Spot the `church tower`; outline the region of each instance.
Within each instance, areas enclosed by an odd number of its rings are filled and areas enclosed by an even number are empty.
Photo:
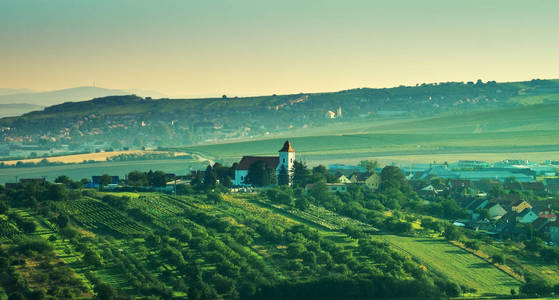
[[[276,171],[276,175],[279,175],[280,170],[284,167],[287,169],[289,176],[290,180],[289,184],[291,185],[291,177],[293,174],[293,169],[295,158],[295,151],[292,147],[290,142],[286,140],[283,146],[279,151],[279,162]]]

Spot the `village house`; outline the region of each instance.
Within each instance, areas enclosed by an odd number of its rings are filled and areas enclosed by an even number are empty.
[[[347,177],[344,175],[342,175],[338,177],[338,181],[339,183],[343,183],[347,184],[351,183],[351,180]]]
[[[532,206],[527,202],[523,200],[518,200],[514,202],[513,202],[511,207],[511,211],[513,211],[519,213],[526,209],[532,209]]]
[[[347,185],[343,183],[325,183],[326,187],[327,187],[329,192],[334,193],[338,192],[343,193],[347,192]],[[305,192],[308,193],[314,188],[315,184],[307,184],[305,187]]]
[[[291,180],[295,158],[295,151],[289,141],[286,141],[283,146],[279,151],[279,156],[243,156],[235,170],[235,175],[234,186],[249,186],[251,185],[246,183],[246,180],[250,166],[258,161],[262,161],[275,170],[276,177],[278,176],[283,166],[287,170],[289,181],[289,185],[291,185]]]
[[[550,241],[556,244],[558,244],[559,242],[559,221],[555,221],[548,224],[550,237]]]
[[[518,213],[516,217],[516,221],[519,223],[531,223],[538,219],[538,215],[528,208],[527,208]]]
[[[507,213],[507,212],[500,204],[496,203],[488,205],[488,210],[490,218],[497,220],[499,219]]]

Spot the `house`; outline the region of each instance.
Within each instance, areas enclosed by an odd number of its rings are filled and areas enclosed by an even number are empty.
[[[501,205],[497,203],[494,203],[487,206],[488,208],[489,215],[492,219],[497,220],[499,219],[507,213],[507,212]]]
[[[369,177],[369,174],[364,172],[358,172],[360,173],[355,173],[351,175],[350,179],[351,183],[360,184],[364,184],[366,179]]]
[[[534,201],[536,202],[532,202],[532,209],[540,218],[544,218],[549,220],[553,222],[557,219],[557,215],[556,215],[551,207],[551,202],[547,201]]]
[[[342,175],[338,177],[338,182],[341,183],[347,183],[345,184],[351,183],[351,180],[347,177],[344,175]]]
[[[547,224],[550,223],[549,219],[543,218],[539,218],[532,222],[532,227],[534,231],[534,232],[543,233]]]
[[[555,221],[548,224],[550,237],[550,241],[556,244],[559,243],[559,221]]]
[[[429,169],[421,173],[417,173],[415,177],[415,179],[428,179],[436,177],[445,178],[459,178],[459,174],[455,172],[449,170],[447,166],[442,165],[436,165],[438,166],[433,166]]]
[[[465,209],[471,214],[475,212],[476,210],[483,209],[486,207],[489,202],[487,199],[474,199],[465,206]]]
[[[20,180],[19,178],[19,183],[24,184],[37,184],[42,185],[40,184],[45,184],[46,180],[45,178],[21,178]]]
[[[364,183],[366,188],[370,191],[375,191],[379,188],[381,181],[381,177],[377,173],[373,173],[366,179]]]
[[[516,221],[519,223],[531,223],[538,219],[538,215],[528,208],[527,208],[518,213],[516,217]]]
[[[535,194],[538,195],[542,195],[542,196],[546,194],[546,190],[545,185],[541,182],[535,181],[537,182],[522,182],[521,185],[523,190],[527,191],[531,191]]]
[[[511,211],[513,211],[519,213],[526,209],[532,209],[532,206],[527,202],[523,200],[518,200],[514,202],[513,202],[511,207]]]
[[[103,176],[92,176],[91,178],[91,182],[86,184],[85,183],[85,187],[94,188],[99,188],[100,186],[100,178]],[[111,180],[111,182],[107,185],[112,186],[110,185],[114,186],[119,184],[120,182],[119,176],[110,176]]]
[[[533,176],[528,175],[521,173],[513,173],[512,171],[506,170],[486,169],[476,171],[461,171],[457,172],[458,178],[463,179],[469,179],[467,180],[477,181],[485,179],[494,180],[492,179],[498,180],[501,182],[505,182],[506,179],[514,178],[517,182],[528,182],[534,180]]]
[[[329,191],[334,193],[337,192],[347,192],[347,188],[346,184],[342,183],[326,183],[327,187],[328,187]]]
[[[258,161],[262,161],[275,170],[276,176],[278,176],[282,168],[286,169],[289,176],[289,185],[291,185],[291,177],[293,173],[293,167],[295,159],[295,151],[292,147],[290,142],[286,141],[283,146],[279,151],[279,156],[243,156],[235,170],[235,175],[234,186],[250,186],[246,183],[246,179],[250,166]]]
[[[546,178],[544,181],[544,182],[546,186],[546,191],[550,194],[556,195],[559,194],[559,178]]]
[[[340,192],[347,192],[347,185],[343,183],[325,183],[325,184],[327,187],[329,192],[333,193]],[[313,184],[307,184],[305,187],[305,192],[307,193],[313,189],[315,185]]]
[[[425,197],[434,196],[443,191],[444,190],[438,189],[436,189],[433,185],[429,185],[422,188],[418,191],[418,195],[422,197]]]

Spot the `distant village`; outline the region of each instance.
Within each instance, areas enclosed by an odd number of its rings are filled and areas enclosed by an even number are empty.
[[[469,218],[455,220],[454,225],[484,232],[501,239],[515,237],[525,239],[540,237],[550,245],[559,244],[559,222],[556,214],[559,207],[559,179],[557,175],[558,161],[548,161],[537,163],[526,160],[505,160],[494,163],[472,160],[462,160],[455,163],[445,164],[418,164],[398,166],[419,195],[428,202],[438,197],[455,199],[469,214]],[[347,184],[360,184],[373,191],[377,189],[380,182],[380,168],[376,168],[373,172],[369,172],[362,166],[336,164],[327,166],[330,173],[337,174],[339,183],[327,183],[332,192],[345,192]]]

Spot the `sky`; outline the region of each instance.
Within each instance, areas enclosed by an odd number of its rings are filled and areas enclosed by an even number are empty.
[[[396,0],[385,1],[267,0],[160,0],[0,0],[0,88],[27,88],[37,90],[53,90],[81,86],[95,86],[117,89],[141,89],[157,91],[173,97],[268,95],[307,92],[333,91],[362,87],[387,87],[423,83],[478,80],[517,81],[538,78],[559,78],[559,1],[472,0],[468,1]]]

